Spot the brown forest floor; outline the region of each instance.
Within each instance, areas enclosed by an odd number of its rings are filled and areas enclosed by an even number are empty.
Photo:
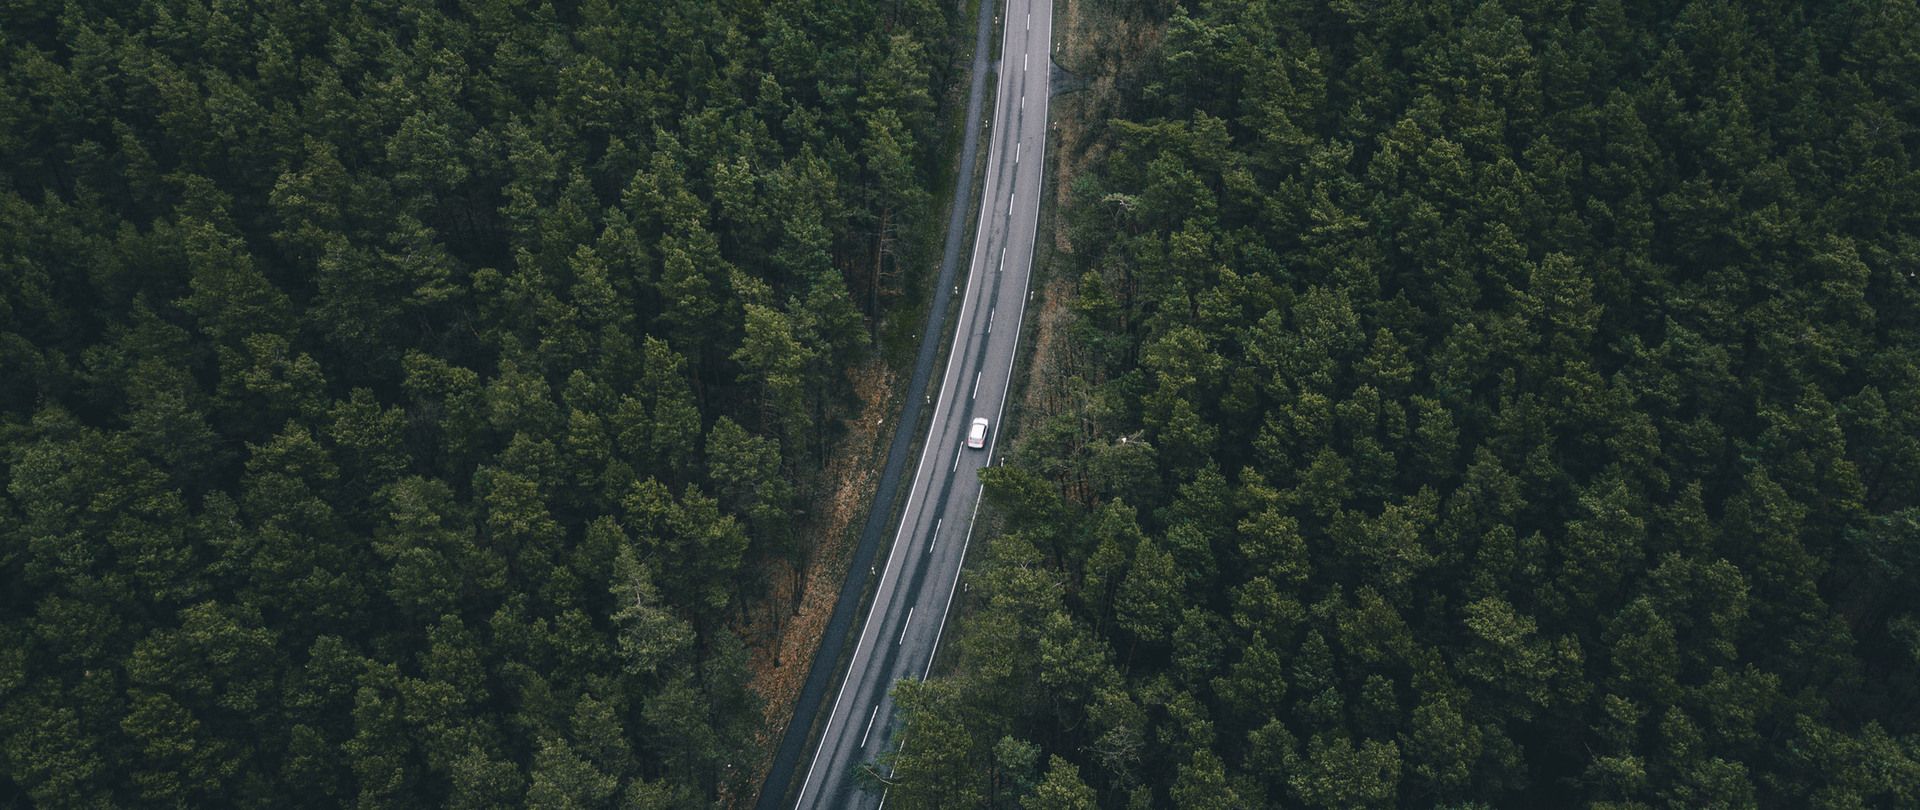
[[[738,629],[749,649],[750,688],[763,699],[765,720],[754,746],[764,755],[753,772],[748,793],[728,798],[727,806],[744,806],[754,799],[790,720],[814,654],[837,602],[849,557],[859,537],[855,521],[866,517],[899,409],[896,375],[877,352],[847,372],[861,409],[844,423],[846,434],[834,445],[819,479],[824,491],[805,511],[797,528],[799,547],[807,551],[802,561],[788,556],[770,557],[759,562],[767,592],[746,606],[747,622]]]

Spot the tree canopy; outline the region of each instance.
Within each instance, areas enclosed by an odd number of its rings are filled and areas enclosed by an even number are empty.
[[[914,807],[997,807],[992,751],[1006,737],[1037,747],[1020,807],[1578,808],[1910,807],[1920,800],[1920,581],[1914,578],[1920,509],[1920,180],[1913,157],[1920,145],[1920,8],[1908,3],[1197,0],[1111,4],[1127,24],[1161,29],[1140,84],[1126,88],[1062,211],[1076,289],[1060,379],[1032,382],[1069,392],[983,481],[1003,530],[988,540],[951,678],[923,685],[910,705],[964,745],[937,770],[903,767],[892,797],[932,797]]]
[[[793,551],[792,528],[851,393],[844,375],[900,291],[932,185],[935,103],[953,76],[961,13],[931,0],[339,2],[133,1],[7,4],[0,16],[0,582],[0,804],[25,807],[702,807],[751,789],[761,717],[735,629],[759,586],[749,560]]]

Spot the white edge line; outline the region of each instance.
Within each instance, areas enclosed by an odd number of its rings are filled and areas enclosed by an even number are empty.
[[[873,710],[870,714],[870,718],[860,744],[860,748],[864,748],[870,736],[872,727],[877,716],[877,712],[880,707],[878,703],[873,706]]]
[[[944,634],[944,626],[955,594],[958,590],[960,577],[956,576],[949,590],[949,595],[943,608],[934,643],[920,680],[925,681],[930,673],[932,664],[936,660],[940,642]],[[963,566],[973,529],[973,521],[970,517],[968,531],[963,542],[960,558]],[[977,493],[972,514],[976,517],[981,500],[981,494]]]

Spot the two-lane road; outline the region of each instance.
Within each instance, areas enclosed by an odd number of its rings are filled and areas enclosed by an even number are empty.
[[[989,156],[983,185],[981,213],[957,329],[926,442],[874,600],[797,799],[800,810],[878,807],[884,797],[861,790],[853,780],[854,767],[878,759],[899,726],[888,692],[898,679],[924,677],[930,668],[958,582],[981,489],[976,474],[993,457],[1023,318],[1041,200],[1051,67],[1051,0],[1007,0]],[[965,431],[976,416],[993,420],[986,449],[964,448]]]

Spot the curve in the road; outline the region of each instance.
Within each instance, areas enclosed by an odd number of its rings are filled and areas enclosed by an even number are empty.
[[[785,805],[798,760],[809,742],[818,712],[836,669],[862,593],[871,578],[858,573],[870,567],[891,515],[901,473],[915,436],[952,297],[950,293],[965,241],[967,216],[972,197],[992,30],[991,3],[984,3],[978,20],[965,129],[942,263],[906,397],[869,515],[850,563],[847,576],[826,629],[756,805],[756,810],[778,810]]]
[[[898,530],[852,656],[795,802],[798,808],[875,808],[886,797],[860,790],[852,774],[884,753],[898,727],[889,691],[901,677],[924,677],[930,668],[959,579],[981,488],[976,473],[991,460],[1016,356],[1041,203],[1051,65],[1051,0],[1007,0],[995,114],[973,255],[954,340],[923,452],[904,506]],[[987,417],[997,424],[985,451],[964,448],[962,437],[975,417]]]

